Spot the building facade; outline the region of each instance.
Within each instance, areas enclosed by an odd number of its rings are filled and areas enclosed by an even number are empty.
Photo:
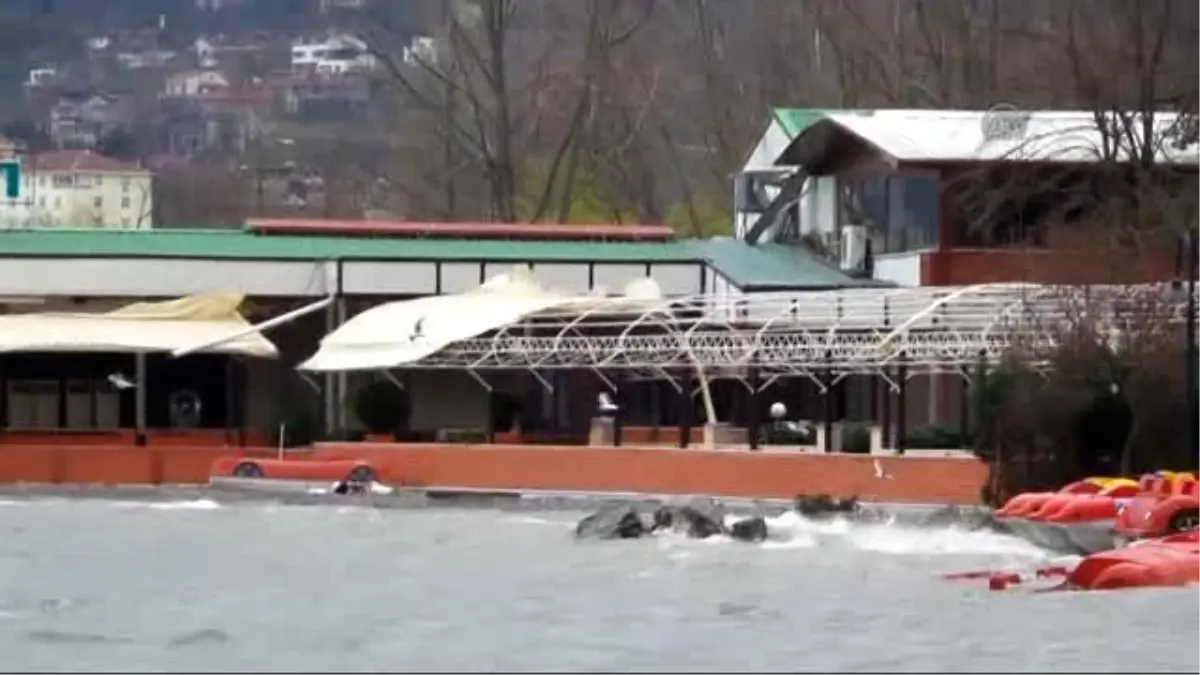
[[[749,156],[735,186],[735,227],[738,237],[751,243],[774,241],[819,251],[844,270],[907,286],[1005,282],[1116,283],[1171,280],[1177,273],[1172,250],[1116,251],[1099,230],[1103,214],[1088,213],[1087,202],[1098,203],[1094,181],[1115,167],[1133,165],[1134,155],[1154,154],[1156,181],[1194,187],[1200,155],[1195,138],[1180,133],[1184,120],[1174,113],[1158,113],[1152,118],[1155,149],[1131,147],[1122,134],[1100,128],[1092,111],[1015,111],[863,110],[841,111],[776,109],[764,135]]]
[[[59,229],[0,232],[0,312],[104,312],[136,300],[165,299],[206,292],[239,292],[247,295],[250,320],[263,320],[331,296],[338,300],[330,309],[281,326],[268,334],[282,354],[278,362],[252,360],[244,364],[242,410],[247,425],[259,430],[271,427],[282,401],[293,395],[318,396],[293,368],[313,354],[320,339],[347,318],[386,301],[466,292],[518,265],[530,266],[540,285],[582,295],[619,293],[630,282],[651,277],[667,298],[691,298],[713,293],[717,283],[740,293],[762,288],[802,292],[851,286],[856,282],[812,259],[778,259],[769,247],[750,247],[737,242],[607,239],[602,241],[520,240],[522,234],[497,223],[455,228],[452,236],[437,224],[408,224],[409,235],[295,234],[307,228],[272,228],[253,222],[249,231],[194,231],[169,229],[140,232]],[[66,359],[4,354],[11,425],[31,424],[89,429],[128,421],[128,403],[112,392],[104,376],[124,367],[120,356],[106,360],[79,354],[77,368],[60,372]],[[412,429],[427,434],[447,429],[481,429],[489,421],[491,394],[466,370],[414,370],[401,374],[413,400]],[[560,395],[545,396],[526,372],[506,372],[488,376],[494,390],[540,402],[536,412],[560,427],[588,425],[598,379],[585,371],[547,373]],[[187,379],[204,390],[205,408],[219,416],[226,405],[223,368],[182,364],[164,356],[151,361],[151,380],[169,384]],[[355,428],[353,404],[356,390],[376,377],[371,372],[317,376],[322,413],[329,428]],[[638,384],[630,394],[641,401],[632,419],[641,423],[662,422],[677,413],[676,395],[666,381]],[[100,411],[91,415],[87,396],[95,398]],[[743,387],[728,381],[720,389],[735,392]]]
[[[300,38],[291,45],[291,63],[293,70],[310,71],[322,74],[340,74],[372,70],[376,65],[376,59],[369,51],[364,41],[352,35],[335,33],[317,38]]]
[[[47,228],[147,229],[152,226],[153,200],[152,174],[138,165],[103,156],[90,151],[57,151],[22,156],[20,196],[16,201],[0,201],[0,229]]]

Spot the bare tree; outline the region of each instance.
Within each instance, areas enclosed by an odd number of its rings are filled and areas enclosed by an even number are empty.
[[[612,81],[611,55],[641,29],[654,5],[644,0],[588,0],[584,3],[518,2],[511,0],[444,0],[428,9],[441,25],[440,46],[435,57],[415,53],[400,35],[381,25],[365,25],[364,33],[386,71],[398,109],[421,116],[433,142],[425,144],[427,161],[437,150],[446,210],[458,216],[458,184],[463,174],[477,173],[486,189],[485,218],[508,222],[526,218],[539,220],[553,213],[558,220],[566,219],[576,177],[586,162],[585,132]],[[531,158],[539,158],[546,165],[534,187],[525,184]],[[523,192],[532,195],[531,204],[521,213]]]

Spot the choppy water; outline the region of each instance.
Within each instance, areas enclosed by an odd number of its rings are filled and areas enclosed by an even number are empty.
[[[839,523],[813,524],[789,515],[771,521],[773,540],[759,546],[725,541],[698,542],[669,537],[637,541],[577,542],[569,535],[580,513],[431,509],[382,511],[342,507],[294,507],[201,500],[161,503],[103,500],[19,499],[0,502],[0,671],[501,671],[1156,672],[1198,672],[1199,606],[1196,589],[1090,594],[991,593],[977,584],[953,584],[935,579],[936,573],[999,565],[1034,565],[1045,555],[1021,542],[990,534]]]

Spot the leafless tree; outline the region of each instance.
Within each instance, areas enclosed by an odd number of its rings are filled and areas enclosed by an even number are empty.
[[[541,220],[552,213],[564,220],[576,176],[588,151],[584,140],[613,72],[609,64],[613,53],[632,37],[649,18],[653,4],[644,0],[588,0],[582,3],[518,2],[511,0],[444,0],[427,6],[441,24],[440,47],[434,55],[418,53],[385,26],[365,26],[364,34],[386,71],[388,83],[396,94],[397,108],[423,117],[426,129],[440,147],[441,181],[447,211],[456,216],[460,176],[473,171],[479,175],[486,190],[486,218],[508,222],[520,219],[520,194],[526,190],[535,196],[527,218]],[[532,191],[523,182],[530,158],[543,158],[547,168]],[[425,144],[426,156],[432,161],[433,144]]]

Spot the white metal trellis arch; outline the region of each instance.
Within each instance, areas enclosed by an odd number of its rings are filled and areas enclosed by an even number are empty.
[[[995,284],[953,288],[853,289],[820,292],[690,296],[653,301],[598,303],[581,308],[566,307],[540,312],[488,336],[460,341],[414,365],[433,368],[574,368],[662,370],[683,367],[724,371],[741,369],[752,363],[768,374],[807,374],[827,368],[840,373],[878,373],[902,361],[910,373],[958,371],[983,359],[996,360],[1015,344],[1040,349],[1054,346],[1054,327],[1070,320],[1073,304],[1088,303],[1107,321],[1114,321],[1122,297],[1166,298],[1165,285],[1068,287],[1021,284]],[[1162,319],[1169,322],[1181,322],[1177,300],[1163,304]],[[662,332],[642,332],[642,328],[658,328]]]

